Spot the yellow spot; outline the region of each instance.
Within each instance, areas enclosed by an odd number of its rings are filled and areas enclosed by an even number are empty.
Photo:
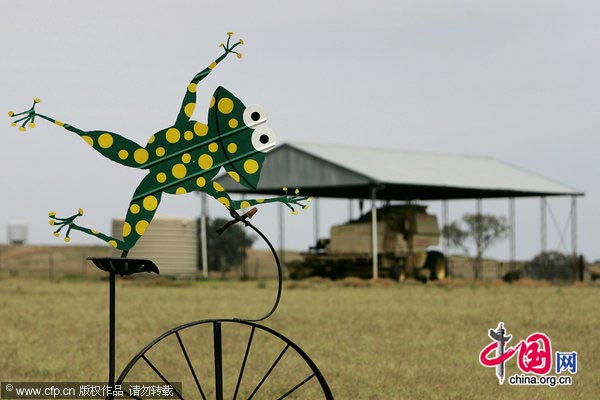
[[[295,189],[295,193],[297,196],[300,192],[299,189]]]
[[[187,173],[187,171],[186,167],[182,164],[175,164],[172,168],[172,174],[174,177],[179,179],[185,177]]]
[[[191,160],[191,155],[189,153],[185,153],[187,154],[182,155],[182,162],[184,162],[186,164],[190,162]]]
[[[69,237],[65,237],[64,240],[66,242],[70,242],[70,238]]]
[[[8,116],[10,117],[14,116],[14,111],[8,111]]]
[[[55,225],[55,221],[54,220],[50,220],[49,223],[51,225]]]
[[[79,208],[78,211],[78,215],[82,216],[84,214],[84,210],[81,208]]]
[[[224,190],[224,188],[217,182],[213,182],[213,187],[216,191],[221,192],[225,191]]]
[[[12,127],[16,126],[16,122],[11,122],[11,126],[14,126]]]
[[[156,197],[152,195],[147,195],[143,200],[143,207],[148,211],[155,211],[158,205],[158,201]]]
[[[239,39],[239,43],[241,44],[245,44],[244,43],[243,39]]]
[[[161,157],[165,155],[165,149],[163,147],[160,147],[156,148],[155,152],[157,156]]]
[[[291,213],[294,215],[298,215],[299,213],[299,212],[295,210]]]
[[[234,35],[234,32],[230,32],[232,31],[228,32],[227,31],[227,36],[231,37],[232,36]]]
[[[156,138],[155,135],[152,135],[148,141],[149,144],[155,143],[154,142]]]
[[[284,186],[282,189],[285,193],[286,192],[288,191],[288,188]]]
[[[108,133],[102,133],[98,138],[98,143],[101,147],[106,149],[111,147],[114,141],[112,136]]]
[[[95,145],[94,144],[94,143],[93,139],[89,136],[81,136],[81,137],[85,142],[91,146]]]
[[[164,183],[166,181],[167,177],[167,175],[165,173],[161,172],[156,175],[156,180],[160,183]]]
[[[253,174],[257,172],[259,167],[258,162],[252,159],[249,159],[245,161],[243,165],[245,171],[249,174]]]
[[[99,231],[95,230],[92,229],[91,232],[96,235],[99,234]]]
[[[215,153],[218,149],[218,147],[217,143],[213,142],[208,145],[209,152]]]
[[[266,200],[262,198],[258,198],[257,200],[256,198],[257,203],[262,203]]]
[[[197,86],[196,83],[190,83],[188,86],[188,91],[191,93],[195,93],[196,91]]]
[[[212,96],[209,106],[209,108],[212,108],[214,106],[215,102],[215,98],[213,97]]]
[[[180,139],[181,135],[178,129],[174,128],[169,128],[166,132],[166,140],[170,143],[177,143]]]
[[[240,205],[241,208],[247,208],[251,206],[250,202],[246,201],[242,201]]]
[[[22,126],[18,128],[20,132],[21,131],[23,132],[26,131],[26,128]]]
[[[36,126],[36,124],[32,122],[30,123],[29,124],[30,129],[31,128],[35,128]]]
[[[197,177],[196,183],[198,187],[204,187],[206,183],[206,179],[203,177],[199,177],[198,179]]]
[[[127,159],[129,154],[128,151],[123,149],[124,150],[120,150],[118,153],[119,158],[123,160]]]
[[[233,129],[234,129],[238,126],[238,122],[237,119],[233,118],[231,118],[228,122],[229,127]]]
[[[304,205],[303,208],[303,210],[305,210],[309,209],[309,206],[308,205]]]
[[[142,235],[144,234],[149,224],[148,222],[144,220],[141,220],[136,223],[135,228],[136,233],[141,236]]]
[[[199,167],[205,170],[211,168],[213,164],[213,160],[211,156],[207,154],[204,154],[200,156],[198,160]]]
[[[310,197],[305,200],[310,203],[311,202],[311,198]]]
[[[186,131],[184,134],[184,139],[188,141],[192,140],[194,136],[194,134],[190,131]]]
[[[238,173],[234,171],[229,171],[228,173],[231,178],[237,182],[240,182],[240,177]]]
[[[230,207],[230,202],[228,198],[224,197],[221,197],[217,199],[217,200],[228,208]]]
[[[123,229],[123,236],[124,238],[128,236],[131,232],[131,226],[128,222],[124,222]]]
[[[56,216],[56,212],[51,212],[47,215],[50,217],[52,217]]]
[[[230,143],[229,145],[228,143],[227,150],[228,152],[234,154],[232,153],[236,153],[237,149],[237,145],[234,143]]]
[[[228,114],[232,112],[234,107],[234,104],[232,100],[226,97],[220,99],[217,106],[219,111],[223,114]]]
[[[42,101],[38,98],[35,98],[34,101],[35,103],[39,103]]]
[[[64,125],[64,123],[58,120],[55,120],[54,123],[59,126],[63,127]]]
[[[195,109],[196,104],[192,102],[189,102],[184,108],[184,113],[189,117],[191,117]]]
[[[194,125],[194,132],[199,136],[205,136],[208,132],[208,126],[202,123],[198,122],[197,121]]]
[[[137,204],[132,204],[130,207],[130,209],[131,213],[136,214],[138,214],[140,211],[140,206]]]
[[[55,232],[53,233],[55,237],[59,237],[59,233],[57,232]]]
[[[117,242],[115,240],[111,240],[108,242],[113,248],[117,248]]]
[[[141,164],[145,163],[148,160],[149,156],[148,151],[147,153],[146,149],[141,148],[134,151],[134,159],[137,163]]]
[[[242,53],[239,53],[236,55],[238,59],[241,59],[242,57]]]
[[[182,187],[178,187],[180,188],[177,188],[175,193],[178,195],[182,194],[186,194],[187,192],[188,191],[184,188]]]
[[[217,63],[214,61],[207,67],[212,70],[213,69],[217,66]]]

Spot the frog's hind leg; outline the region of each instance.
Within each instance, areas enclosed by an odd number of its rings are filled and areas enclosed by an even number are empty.
[[[31,108],[26,111],[19,113],[9,112],[9,116],[17,119],[11,124],[15,126],[20,122],[23,122],[19,128],[22,132],[26,130],[26,123],[29,127],[34,128],[36,118],[44,119],[78,135],[87,143],[107,158],[126,166],[138,168],[144,168],[149,158],[149,154],[147,150],[136,143],[115,133],[101,130],[85,131],[53,118],[36,112],[35,107],[41,100],[35,99]]]
[[[77,214],[66,218],[57,217],[55,212],[49,213],[50,221],[50,225],[59,227],[54,231],[54,235],[58,237],[63,229],[66,228],[65,239],[64,237],[65,242],[70,242],[70,234],[73,229],[96,237],[106,242],[115,248],[122,250],[126,250],[125,245],[123,241],[92,229],[75,224],[74,220],[78,217],[83,215],[83,210],[79,209]]]

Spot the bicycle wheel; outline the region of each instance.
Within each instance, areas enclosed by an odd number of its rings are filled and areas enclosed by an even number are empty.
[[[177,398],[225,399],[333,399],[329,386],[316,365],[300,347],[281,334],[269,328],[250,321],[227,319],[214,319],[191,322],[167,331],[142,349],[127,365],[115,383],[126,390],[129,382],[163,382],[167,384],[182,382],[181,393],[176,391]],[[127,391],[125,395],[133,398],[144,398]]]

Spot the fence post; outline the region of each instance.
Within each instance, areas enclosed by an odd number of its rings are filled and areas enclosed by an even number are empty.
[[[584,272],[585,266],[584,259],[583,255],[580,255],[579,258],[578,263],[579,281],[582,282],[584,281]]]

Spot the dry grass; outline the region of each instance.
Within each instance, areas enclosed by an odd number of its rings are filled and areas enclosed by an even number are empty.
[[[597,311],[598,286],[526,287],[493,282],[481,284],[453,281],[435,284],[343,281],[314,280],[287,285],[279,311],[264,324],[294,340],[312,357],[328,380],[337,399],[595,399],[600,383],[597,333],[600,328],[600,315]],[[0,380],[59,381],[102,381],[106,379],[107,357],[107,281],[86,279],[54,281],[8,277],[4,275],[0,280]],[[257,317],[267,310],[274,295],[275,282],[268,281],[264,289],[255,282],[172,282],[147,279],[118,280],[118,328],[117,369],[121,370],[137,350],[167,329],[195,319],[221,317]],[[548,334],[556,351],[579,351],[579,370],[571,387],[523,387],[499,386],[493,370],[480,367],[478,353],[489,342],[486,332],[500,321],[504,321],[509,333],[519,340],[536,331]],[[224,361],[230,368],[238,368],[247,338],[248,331],[230,332],[226,348],[237,353]],[[199,330],[197,335],[184,335],[196,357],[211,360],[212,354],[211,339]],[[254,381],[276,355],[277,348],[266,346],[252,367],[248,382]],[[171,351],[157,351],[152,356],[164,365],[182,361],[173,359],[177,345],[171,342]],[[514,359],[507,366],[507,374],[519,373]],[[173,376],[184,381],[184,391],[194,387],[186,377]],[[298,361],[291,359],[288,366],[290,371],[298,371]],[[210,392],[210,372],[202,371],[203,377]],[[280,382],[287,382],[291,377],[281,375]],[[264,390],[275,390],[277,383]]]

